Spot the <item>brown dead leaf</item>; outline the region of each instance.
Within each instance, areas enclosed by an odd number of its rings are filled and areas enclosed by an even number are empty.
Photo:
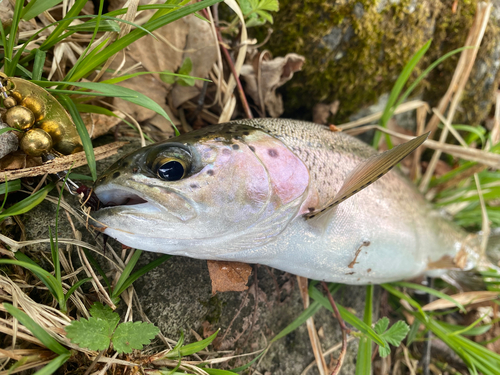
[[[295,72],[300,71],[305,61],[304,57],[294,53],[290,53],[284,57],[280,57],[270,60],[265,60],[261,54],[256,54],[249,63],[242,66],[241,75],[246,83],[246,91],[260,108],[265,109],[271,117],[279,117],[284,111],[281,95],[276,94],[276,89],[292,78]],[[261,53],[266,55],[266,52]]]
[[[37,166],[42,164],[42,159],[39,157],[32,157],[28,155],[21,151],[16,151],[11,153],[0,159],[0,171],[9,170],[13,170],[25,168],[29,168]]]
[[[500,294],[498,292],[484,291],[474,291],[470,292],[465,292],[449,296],[463,305],[467,305],[498,299]],[[423,311],[432,311],[442,309],[455,307],[456,305],[446,300],[442,299],[438,299],[422,307]]]
[[[116,117],[109,116],[101,114],[89,113],[82,113],[81,116],[84,123],[91,138],[94,139],[107,133],[115,126],[122,121],[120,118]]]
[[[217,60],[217,49],[219,48],[211,30],[209,23],[201,20],[196,17],[192,16],[181,19],[188,25],[188,32],[187,39],[182,58],[182,62],[187,58],[191,59],[193,68],[189,75],[196,77],[206,78]],[[203,81],[196,80],[195,85],[191,87],[187,86],[181,86],[176,84],[173,89],[171,94],[173,107],[177,108],[185,102],[199,95],[203,85]]]
[[[207,262],[211,280],[212,282],[212,294],[216,294],[217,292],[236,291],[243,291],[249,289],[246,285],[252,272],[252,267],[246,263],[222,261],[216,261],[208,260]]]
[[[21,169],[12,170],[6,172],[0,169],[0,182],[6,181],[4,179],[12,180],[20,178],[38,176],[47,173],[55,173],[67,170],[71,167],[75,168],[87,164],[85,153],[81,152],[70,155],[59,157],[54,160],[49,161],[41,165],[29,167],[25,167]],[[116,154],[119,148],[128,143],[129,142],[115,142],[113,143],[98,147],[94,149],[95,159],[98,160],[103,159],[109,156]]]

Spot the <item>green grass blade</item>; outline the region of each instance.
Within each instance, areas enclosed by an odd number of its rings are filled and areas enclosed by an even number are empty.
[[[61,0],[31,0],[23,10],[22,9],[21,18],[27,21],[37,16],[47,10],[57,5],[63,1]]]
[[[173,350],[166,355],[165,358],[176,359],[180,357],[184,357],[198,352],[204,349],[211,344],[216,337],[219,332],[219,330],[207,338],[203,340],[186,345],[179,348],[179,350]]]
[[[46,59],[46,52],[39,49],[35,49],[35,56],[33,68],[32,73],[32,79],[35,80],[40,80],[42,76],[44,64]]]
[[[31,318],[27,314],[16,308],[12,305],[7,303],[3,303],[4,308],[15,318],[20,322],[45,346],[50,350],[60,355],[69,355],[70,351],[64,347],[51,336],[38,324]]]
[[[93,180],[95,181],[97,177],[96,166],[96,162],[92,142],[89,135],[84,123],[78,111],[74,102],[68,97],[64,95],[58,95],[59,100],[65,107],[69,112],[76,126],[76,128],[81,139],[84,151],[85,151],[87,161]]]
[[[384,340],[369,326],[353,314],[343,307],[337,303],[337,306],[343,320],[354,327],[377,343],[384,348],[385,346]],[[323,306],[333,313],[333,309],[327,297],[324,296],[318,289],[314,288],[311,292],[310,295],[314,300],[319,302]]]
[[[91,59],[85,58],[82,63],[82,68],[71,77],[71,81],[77,81],[87,76],[91,73],[98,67],[103,64],[109,58],[145,35],[147,34],[139,29],[135,29],[128,34],[115,41],[97,54]],[[159,11],[147,22],[142,26],[150,32],[151,32],[163,26],[195,12],[220,2],[222,0],[204,0],[204,1],[188,5],[179,9],[173,11],[169,9],[164,11],[171,11],[166,14],[159,13]]]
[[[33,263],[7,259],[0,259],[0,264],[10,264],[19,266],[28,269],[34,273],[47,287],[51,293],[58,302],[64,300],[64,296],[62,286],[61,284],[57,282],[56,278],[51,274],[42,268],[38,265],[34,265]]]
[[[394,286],[404,287],[408,288],[422,291],[435,296],[435,297],[446,300],[452,303],[459,308],[462,312],[466,313],[465,307],[460,303],[448,295],[444,293],[438,291],[432,288],[417,284],[408,282],[394,282],[390,284]]]
[[[5,61],[4,62],[4,73],[9,76],[14,75],[17,64],[17,61],[13,59],[14,53],[14,48],[16,45],[16,38],[22,10],[23,6],[23,1],[16,1],[14,8],[13,16],[9,30],[9,37],[4,46]]]
[[[155,268],[163,263],[172,257],[171,255],[163,255],[153,261],[149,263],[145,266],[128,277],[128,274],[126,279],[121,283],[120,287],[116,286],[112,296],[117,298],[124,291],[136,280],[151,270]],[[139,253],[138,257],[141,255]],[[130,271],[134,268],[132,267]]]
[[[126,282],[133,269],[137,263],[143,251],[141,250],[136,250],[126,265],[116,284],[112,294],[111,299],[116,298],[126,289],[122,289]]]
[[[92,280],[92,277],[88,277],[81,280],[80,280],[76,283],[69,289],[65,295],[64,299],[66,303],[72,294],[83,284]]]
[[[17,180],[7,181],[4,183],[0,184],[0,195],[13,192],[21,189],[21,181],[22,180],[18,179]]]
[[[356,375],[371,375],[372,341],[369,337],[361,337],[360,340],[357,357],[356,364]],[[364,312],[363,321],[366,325],[371,327],[372,323],[373,297],[373,285],[367,285],[366,290],[365,308]]]
[[[145,95],[131,89],[125,87],[97,82],[53,82],[53,84],[66,85],[72,85],[83,88],[100,92],[111,97],[122,96],[123,99],[154,111],[162,116],[170,122],[175,130],[175,127],[170,118],[163,108],[157,103]]]
[[[120,27],[117,22],[112,20],[105,19],[100,22],[100,24],[98,28],[98,32],[120,32]],[[81,24],[68,27],[68,29],[77,32],[93,32],[96,28],[97,24],[96,20],[91,20]]]
[[[199,80],[203,81],[212,82],[211,80],[203,78],[198,77],[194,77],[189,75],[174,73],[168,71],[160,72],[151,72],[147,71],[149,72],[138,72],[117,77],[106,80],[101,81],[101,83],[114,84],[133,78],[141,75],[150,74],[156,74],[172,76],[181,78]]]
[[[399,291],[390,284],[382,284],[380,285],[390,293],[401,299],[406,300],[412,306],[418,310],[424,319],[428,319],[427,314],[423,311],[421,306],[414,300],[410,297],[404,293]]]
[[[28,197],[6,209],[0,214],[0,221],[5,218],[11,216],[19,215],[25,213],[29,211],[42,202],[45,198],[49,191],[53,189],[55,185],[51,183]]]
[[[237,373],[227,370],[213,369],[211,368],[199,367],[210,375],[233,375]]]
[[[39,49],[45,49],[50,48],[54,44],[56,40],[68,27],[72,20],[71,18],[77,16],[83,8],[87,2],[87,0],[76,0],[74,4],[71,8],[67,13],[66,16],[57,26],[42,44]]]
[[[395,83],[391,91],[389,98],[379,122],[380,126],[385,127],[387,126],[387,123],[391,117],[393,113],[393,108],[399,96],[407,81],[411,75],[415,67],[421,59],[425,54],[432,43],[432,38],[420,48],[412,57],[404,67],[398,78]],[[381,134],[380,132],[376,132],[372,146],[377,147],[380,140]],[[389,136],[387,141],[389,148],[393,148]]]
[[[68,353],[62,354],[55,358],[46,365],[46,366],[34,373],[34,375],[50,375],[54,373],[71,357],[71,353],[69,351]]]

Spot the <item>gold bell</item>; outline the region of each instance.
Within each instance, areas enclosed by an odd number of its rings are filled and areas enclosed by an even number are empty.
[[[8,109],[5,115],[5,122],[10,126],[16,128],[20,130],[27,130],[34,126],[35,121],[34,113],[29,109],[25,107],[21,106],[15,106]]]
[[[34,128],[26,132],[20,142],[20,148],[28,155],[36,157],[40,156],[52,148],[52,139],[48,133],[43,130],[39,128]]]

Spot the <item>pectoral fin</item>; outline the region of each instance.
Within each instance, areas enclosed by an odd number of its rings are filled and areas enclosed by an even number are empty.
[[[374,156],[362,163],[349,173],[344,183],[332,201],[325,207],[321,211],[308,214],[308,219],[314,219],[314,221],[323,221],[325,216],[332,212],[333,208],[379,179],[393,168],[397,164],[417,148],[427,139],[429,132],[397,146],[392,149],[380,154]]]

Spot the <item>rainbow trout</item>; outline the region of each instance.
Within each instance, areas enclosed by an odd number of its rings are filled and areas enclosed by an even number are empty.
[[[131,247],[144,250],[203,259],[234,261],[263,264],[307,278],[350,284],[380,283],[411,278],[423,274],[436,275],[444,269],[468,269],[478,261],[478,241],[432,209],[415,187],[396,171],[386,172],[426,140],[425,135],[381,154],[359,140],[340,132],[332,132],[326,127],[306,122],[278,119],[255,119],[214,125],[159,143],[142,148],[122,158],[107,170],[97,181],[94,192],[105,206],[92,216],[106,234]]]

